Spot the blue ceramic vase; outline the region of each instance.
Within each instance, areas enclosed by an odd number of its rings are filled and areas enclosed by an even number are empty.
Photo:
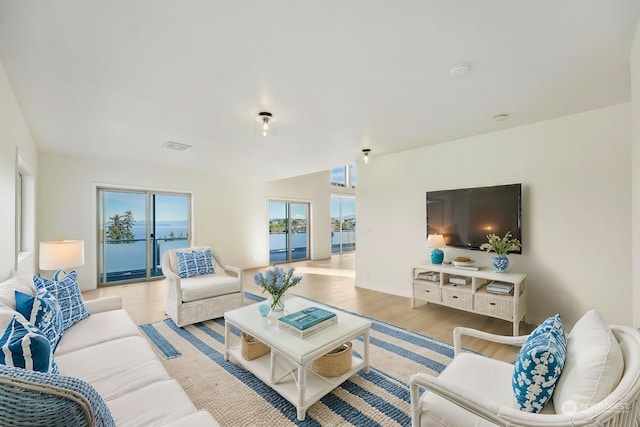
[[[505,255],[496,255],[491,258],[491,262],[492,266],[496,272],[505,272],[507,269],[509,265],[509,260],[507,256]]]

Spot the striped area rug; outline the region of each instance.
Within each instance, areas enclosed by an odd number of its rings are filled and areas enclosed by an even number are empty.
[[[359,372],[309,408],[304,422],[297,421],[295,407],[252,374],[224,358],[224,320],[221,318],[179,328],[169,319],[156,323],[139,326],[145,335],[155,346],[166,369],[183,387],[197,408],[206,408],[222,426],[284,426],[291,425],[314,426],[407,426],[411,424],[408,381],[410,376],[419,371],[438,375],[453,357],[453,348],[449,344],[372,319],[370,342],[371,369],[369,374]],[[360,355],[363,351],[362,339],[353,341],[353,351]],[[263,299],[247,292],[246,297],[253,302]]]

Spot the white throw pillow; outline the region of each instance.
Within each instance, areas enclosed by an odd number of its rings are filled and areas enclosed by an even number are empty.
[[[20,275],[15,275],[0,283],[0,303],[4,304],[12,309],[16,310],[15,290],[17,290],[24,294],[34,296],[36,295],[36,290],[32,278]]]
[[[557,413],[568,414],[583,410],[599,402],[612,392],[621,379],[624,367],[624,361],[620,347],[613,334],[595,310],[590,310],[576,323],[567,339],[567,355],[564,369],[553,394],[553,402]]]

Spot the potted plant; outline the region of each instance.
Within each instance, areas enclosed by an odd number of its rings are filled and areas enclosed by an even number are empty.
[[[519,250],[521,247],[521,242],[517,239],[513,237],[509,230],[502,238],[494,234],[487,235],[488,242],[481,245],[480,248],[489,252],[494,252],[497,254],[491,258],[492,267],[498,272],[504,272],[508,269],[509,261],[507,254],[513,251]]]
[[[272,311],[284,311],[284,295],[289,288],[297,285],[301,280],[300,276],[293,276],[294,269],[292,268],[285,272],[282,268],[276,266],[272,270],[267,270],[264,274],[261,272],[257,272],[254,276],[254,283],[258,286],[262,288],[262,292],[268,292],[271,296],[269,304]]]

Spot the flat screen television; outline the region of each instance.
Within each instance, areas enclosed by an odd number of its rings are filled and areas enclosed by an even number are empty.
[[[481,244],[487,242],[486,236],[491,233],[503,237],[509,230],[513,236],[522,242],[521,184],[511,184],[498,186],[432,191],[426,193],[427,234],[441,234],[448,246],[479,250]],[[513,253],[521,253],[520,249]]]

